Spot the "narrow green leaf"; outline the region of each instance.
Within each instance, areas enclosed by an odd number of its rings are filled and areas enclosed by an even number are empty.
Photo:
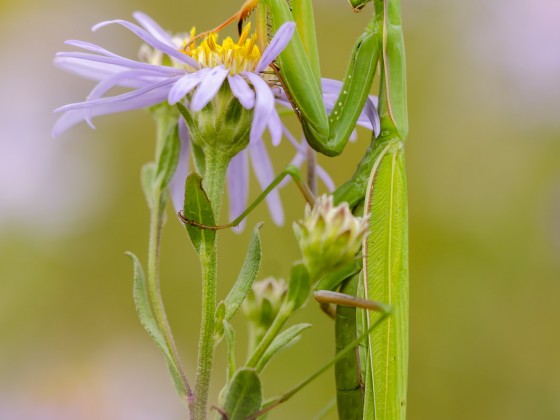
[[[181,102],[177,103],[177,107],[184,119],[190,133],[191,133],[191,137],[202,138],[202,136],[198,130],[198,125],[194,121],[189,111]],[[200,173],[205,173],[205,167],[206,165],[204,153],[201,147],[191,142],[191,147],[193,154],[193,159],[195,164],[196,170]]]
[[[230,321],[249,293],[259,271],[262,254],[260,236],[259,232],[263,224],[259,223],[255,227],[249,245],[248,251],[244,262],[235,284],[228,294],[224,301],[225,305],[225,319]]]
[[[256,412],[260,409],[262,401],[262,390],[260,378],[254,369],[246,368],[241,368],[235,374],[227,391],[226,400],[224,407],[228,420],[244,420],[252,414]]]
[[[291,271],[290,282],[288,287],[288,291],[286,299],[286,304],[291,306],[291,310],[294,311],[303,306],[309,297],[311,290],[311,280],[308,272],[303,263],[300,263],[293,266]]]
[[[327,275],[323,276],[315,288],[315,290],[328,290],[332,291],[336,290],[341,283],[348,278],[361,271],[362,267],[361,261],[357,261],[351,264],[347,264],[340,268],[334,271],[327,273]]]
[[[186,394],[186,389],[183,380],[183,376],[179,368],[174,361],[167,343],[162,332],[157,325],[150,304],[146,286],[145,275],[139,260],[134,254],[128,252],[127,255],[131,257],[134,267],[134,286],[133,293],[136,310],[142,325],[165,356],[166,361],[174,383],[178,393],[183,398]]]
[[[266,351],[263,356],[259,361],[256,367],[257,372],[261,372],[275,354],[298,341],[300,334],[306,329],[311,327],[312,324],[302,323],[291,326],[277,336],[276,337]]]
[[[146,164],[142,167],[141,174],[141,185],[149,208],[153,210],[154,202],[154,191],[155,173],[156,169],[154,161]]]
[[[175,172],[179,160],[180,150],[180,142],[178,130],[178,123],[170,127],[165,137],[164,143],[157,159],[157,165],[155,179],[158,187],[163,190],[167,187]]]
[[[212,206],[202,186],[202,177],[198,174],[194,172],[187,177],[185,188],[185,197],[183,215],[186,219],[206,225],[215,226],[215,221]],[[213,230],[202,229],[196,226],[190,225],[186,222],[185,226],[190,238],[197,253],[201,255],[206,245],[211,246],[215,238],[216,232]]]
[[[369,214],[369,235],[364,243],[365,267],[363,278],[365,295],[368,299],[384,302],[392,306],[394,312],[383,325],[371,332],[368,342],[369,356],[369,365],[374,395],[375,420],[404,420],[406,413],[406,402],[408,355],[408,232],[406,183],[403,144],[397,141],[393,141],[387,144],[386,153],[381,154],[372,171],[366,198],[367,213]],[[379,314],[369,312],[365,314],[366,326],[372,325],[379,318]],[[368,393],[372,392],[371,388],[366,388],[366,407],[369,411]]]
[[[225,317],[225,306],[224,301],[221,301],[216,308],[215,315],[215,341],[216,341],[215,345],[219,344],[219,343],[223,337],[224,332],[224,328],[223,324]]]
[[[226,338],[227,354],[228,365],[227,378],[228,383],[235,373],[236,368],[235,355],[235,332],[231,324],[225,320],[222,323]]]

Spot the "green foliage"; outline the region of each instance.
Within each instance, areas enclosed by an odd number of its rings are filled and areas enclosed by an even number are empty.
[[[262,389],[260,379],[255,369],[247,368],[241,368],[234,375],[228,389],[225,399],[225,404],[223,408],[227,416],[228,420],[245,420],[252,414],[256,412],[260,409],[262,402]]]
[[[312,324],[302,323],[291,326],[281,333],[277,335],[262,357],[259,361],[256,367],[257,372],[261,372],[275,354],[298,341],[301,333],[312,326]]]
[[[156,186],[162,190],[164,190],[169,184],[175,172],[179,159],[181,143],[180,142],[177,123],[169,128],[166,134],[162,148],[157,158],[157,163],[154,181]]]
[[[262,226],[262,222],[255,226],[249,245],[246,257],[237,279],[234,285],[228,294],[224,301],[225,307],[225,319],[230,321],[249,293],[258,273],[260,266],[262,254],[260,235],[259,232]]]
[[[149,208],[153,211],[154,205],[154,182],[156,170],[156,166],[154,162],[146,163],[142,168],[141,173],[141,183],[144,194]]]
[[[211,203],[207,195],[202,186],[202,179],[200,175],[196,173],[191,173],[187,178],[185,186],[185,198],[183,214],[185,219],[194,221],[206,225],[215,226],[215,219]],[[216,232],[213,230],[202,229],[199,227],[186,223],[185,226],[192,243],[197,253],[202,256],[204,249],[211,247],[215,239]]]
[[[185,396],[187,391],[184,384],[182,374],[180,368],[176,364],[169,346],[162,332],[159,328],[155,319],[151,308],[146,286],[145,275],[140,262],[136,256],[130,252],[126,254],[132,259],[134,267],[134,285],[133,292],[135,307],[141,323],[144,328],[160,349],[164,355],[170,372],[177,391],[181,397]]]
[[[356,260],[353,264],[347,264],[335,270],[329,272],[324,276],[320,280],[314,290],[336,290],[341,283],[346,279],[361,271],[361,266],[362,264],[360,260]]]
[[[290,307],[291,312],[295,311],[303,306],[306,302],[310,293],[312,284],[309,274],[303,263],[300,263],[293,266],[291,272],[290,281],[286,298],[286,305]]]
[[[235,332],[233,328],[229,322],[224,320],[223,323],[223,328],[225,332],[227,351],[228,368],[227,373],[227,383],[231,379],[234,374],[236,369],[235,354]]]

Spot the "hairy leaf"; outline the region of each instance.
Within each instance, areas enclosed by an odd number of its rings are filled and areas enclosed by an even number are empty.
[[[186,391],[181,371],[173,359],[171,350],[156,322],[150,304],[146,286],[145,275],[140,262],[136,256],[130,252],[126,254],[132,258],[134,266],[134,286],[133,293],[136,310],[142,325],[163,353],[178,393],[182,397],[186,396]]]
[[[254,369],[246,368],[241,368],[234,375],[228,389],[225,401],[224,410],[226,412],[228,420],[244,420],[252,414],[256,412],[260,409],[262,401],[262,390],[260,378]]]
[[[262,254],[259,231],[262,226],[262,222],[255,226],[250,242],[247,254],[243,265],[236,281],[233,287],[228,294],[224,301],[225,305],[225,319],[230,321],[249,293],[259,271]]]
[[[298,340],[301,333],[306,329],[311,327],[312,324],[302,323],[291,326],[277,336],[276,337],[266,351],[263,356],[259,361],[256,367],[257,372],[261,372],[275,354],[287,347],[293,344]]]
[[[198,174],[194,172],[187,177],[185,188],[185,197],[183,215],[186,219],[201,224],[211,226],[215,226],[215,221],[212,206],[208,197],[202,186],[202,177]],[[199,227],[186,222],[185,227],[196,251],[200,256],[207,245],[209,248],[215,239],[216,232],[213,230],[202,229]]]

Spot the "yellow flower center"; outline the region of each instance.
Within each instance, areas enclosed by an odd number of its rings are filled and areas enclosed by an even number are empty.
[[[257,36],[256,34],[249,36],[251,26],[249,22],[244,28],[237,42],[234,42],[232,38],[228,36],[220,45],[218,42],[218,34],[212,33],[201,42],[197,47],[194,42],[186,42],[181,51],[197,61],[203,67],[214,67],[223,65],[229,70],[231,75],[246,71],[254,71],[261,57],[260,50],[256,44]],[[190,39],[195,39],[195,29],[193,28],[190,35]]]

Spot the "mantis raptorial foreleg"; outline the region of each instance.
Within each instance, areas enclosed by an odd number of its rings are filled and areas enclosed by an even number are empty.
[[[319,62],[314,31],[311,0],[297,0],[293,2],[291,11],[285,0],[259,0],[259,7],[264,6],[269,13],[273,30],[277,30],[280,25],[288,21],[296,21],[298,31],[276,62],[279,77],[292,104],[299,118],[308,143],[316,150],[328,156],[334,156],[340,154],[344,148],[368,98],[377,65],[381,43],[381,27],[378,20],[372,20],[355,44],[341,91],[331,114],[327,115],[322,95],[318,63]]]

